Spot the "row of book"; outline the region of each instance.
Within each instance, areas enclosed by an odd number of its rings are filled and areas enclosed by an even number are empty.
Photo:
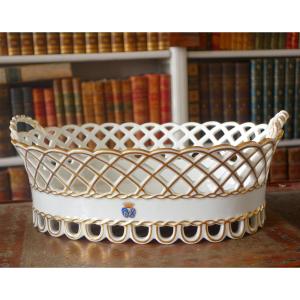
[[[287,148],[283,147],[284,148],[277,148],[273,158],[270,170],[269,183],[282,183],[300,181],[300,147],[291,147]]]
[[[212,120],[221,122],[226,121],[236,121],[240,123],[251,121],[258,124],[263,123],[268,123],[271,118],[278,112],[283,109],[287,110],[291,116],[285,129],[285,138],[300,138],[300,58],[276,58],[274,59],[253,59],[249,61],[237,62],[211,62],[207,63],[197,62],[190,62],[188,66],[188,86],[189,116],[190,121],[201,122]]]
[[[24,167],[22,166],[20,167],[11,167],[3,169],[0,169],[0,203],[2,202],[17,201],[21,201],[30,200],[31,196],[30,187],[27,175]]]
[[[99,33],[95,32],[81,32],[73,33],[69,32],[59,33],[52,33],[34,32],[36,33],[24,32],[23,33],[11,32],[7,33],[3,32],[0,35],[0,55],[36,55],[53,54],[88,53],[117,52],[146,51],[165,50],[169,48],[170,44],[170,34],[166,32],[157,33],[159,32],[123,32],[103,32]]]

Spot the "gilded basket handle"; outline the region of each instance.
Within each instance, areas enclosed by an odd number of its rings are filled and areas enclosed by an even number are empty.
[[[277,138],[283,127],[287,121],[289,117],[289,113],[283,110],[282,110],[273,117],[269,122],[267,132],[267,138]]]

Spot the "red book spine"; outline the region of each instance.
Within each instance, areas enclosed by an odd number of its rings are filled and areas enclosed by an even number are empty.
[[[52,88],[46,88],[42,91],[44,92],[45,108],[47,122],[47,126],[57,126],[56,112],[55,107],[55,102],[54,93]]]
[[[212,33],[212,38],[211,36],[212,43],[211,48],[212,46],[212,50],[220,50],[220,33],[218,32],[214,32],[216,33]]]
[[[44,127],[47,126],[47,122],[44,97],[43,89],[41,88],[35,88],[32,90],[33,102],[34,112],[35,118],[39,123],[40,125]]]
[[[161,74],[160,77],[160,101],[161,119],[161,123],[167,123],[172,121],[171,108],[171,100],[170,81],[170,75],[166,74]]]
[[[160,75],[158,74],[147,74],[146,77],[148,80],[148,96],[149,114],[149,118],[150,122],[159,123],[160,123]]]

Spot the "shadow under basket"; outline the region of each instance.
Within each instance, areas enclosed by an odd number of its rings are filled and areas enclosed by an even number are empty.
[[[289,117],[286,111],[281,111],[267,124],[256,125],[250,122],[242,124],[232,122],[220,123],[213,121],[202,124],[196,123],[187,123],[180,125],[169,123],[161,125],[152,123],[143,124],[127,123],[119,125],[115,123],[74,125],[42,128],[35,120],[25,116],[14,116],[10,124],[12,142],[24,162],[31,186],[33,199],[33,224],[41,231],[56,237],[63,235],[75,240],[84,237],[91,241],[96,242],[106,239],[115,243],[122,243],[129,239],[142,244],[155,240],[163,244],[170,244],[179,239],[185,243],[193,244],[205,239],[211,242],[220,242],[227,237],[233,239],[242,238],[246,233],[253,234],[265,223],[265,192],[267,178],[272,158],[283,132],[282,128]]]

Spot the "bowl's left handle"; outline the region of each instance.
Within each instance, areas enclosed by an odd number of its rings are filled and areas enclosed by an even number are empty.
[[[287,121],[289,117],[289,115],[287,111],[282,110],[273,117],[269,122],[267,132],[267,138],[271,138],[276,139],[279,135],[282,130],[283,127]]]

